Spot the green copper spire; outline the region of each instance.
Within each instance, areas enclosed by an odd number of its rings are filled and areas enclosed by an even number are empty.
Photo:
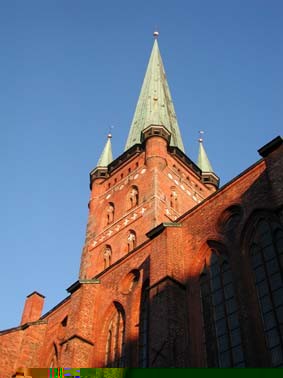
[[[109,133],[107,137],[107,141],[104,148],[99,160],[98,159],[97,167],[107,167],[113,160],[112,149],[111,145],[111,141],[112,135]]]
[[[198,160],[197,164],[202,171],[203,172],[209,172],[213,173],[213,169],[208,158],[205,150],[203,144],[203,140],[201,136],[199,139],[199,149]],[[203,134],[203,131],[200,131],[200,134]]]
[[[166,77],[164,68],[157,41],[158,32],[154,32],[155,39],[146,72],[142,87],[132,122],[125,149],[126,150],[135,144],[141,142],[141,132],[147,127],[151,125],[162,125],[166,127],[171,134],[170,146],[176,146],[184,152],[184,148],[170,92]]]

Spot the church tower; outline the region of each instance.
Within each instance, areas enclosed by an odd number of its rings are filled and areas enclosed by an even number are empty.
[[[89,213],[85,244],[82,255],[80,274],[80,279],[92,279],[116,262],[148,240],[147,233],[158,225],[165,222],[175,222],[180,215],[192,208],[211,194],[218,188],[219,180],[209,164],[209,170],[206,169],[208,160],[202,145],[198,166],[186,155],[165,72],[157,41],[158,32],[154,32],[155,39],[139,97],[127,140],[124,153],[112,161],[111,142],[110,134],[97,166],[90,174],[90,185],[91,193],[89,205]]]
[[[124,151],[119,157],[113,159],[111,143],[112,137],[109,133],[96,167],[90,172],[90,191],[89,210],[85,241],[81,258],[79,279],[66,290],[70,294],[53,308],[41,316],[45,296],[35,291],[27,297],[20,326],[0,331],[0,375],[4,378],[15,376],[18,368],[33,367],[127,367],[131,368],[216,367],[283,367],[283,336],[282,332],[283,296],[283,225],[283,191],[283,143],[281,137],[275,138],[259,150],[261,159],[218,190],[219,180],[213,169],[205,150],[202,135],[199,140],[199,152],[197,165],[186,155],[157,41],[158,33],[154,32],[154,43]]]

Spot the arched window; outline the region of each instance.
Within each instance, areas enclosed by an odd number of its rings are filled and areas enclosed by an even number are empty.
[[[130,187],[129,195],[130,209],[136,207],[139,203],[139,194],[138,187],[134,185]]]
[[[283,367],[283,273],[283,231],[281,225],[276,221],[268,217],[262,218],[255,222],[249,245],[249,252],[258,299],[265,336],[267,348],[270,351],[271,365],[275,367]]]
[[[110,245],[105,245],[103,253],[104,265],[104,269],[108,268],[111,264],[112,250]]]
[[[132,251],[136,246],[137,244],[137,239],[135,231],[131,230],[130,230],[128,234],[127,242],[128,248],[128,252]]]
[[[238,315],[238,308],[235,296],[232,278],[232,273],[226,257],[219,254],[213,249],[210,261],[205,267],[200,277],[200,282],[202,306],[204,333],[207,367],[243,367],[245,366]]]
[[[107,367],[124,367],[125,365],[125,314],[123,309],[120,304],[115,302],[115,309],[110,320],[108,329],[106,346],[105,363]]]
[[[142,368],[147,368],[148,366],[148,337],[149,309],[149,292],[148,294],[149,281],[147,280],[143,283],[142,291],[140,308],[139,331],[139,364],[138,366]]]
[[[109,202],[106,211],[107,209],[107,225],[111,224],[112,222],[113,224],[114,219],[115,207],[113,203],[111,202]]]

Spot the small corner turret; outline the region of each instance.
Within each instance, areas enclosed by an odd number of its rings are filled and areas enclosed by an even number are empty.
[[[199,150],[197,166],[200,168],[202,172],[201,177],[202,182],[210,189],[214,191],[218,189],[220,181],[219,177],[214,173],[212,166],[209,160],[203,145],[203,140],[202,136],[204,132],[200,130],[199,135],[200,133],[200,138],[198,139],[199,143]]]
[[[102,178],[106,178],[108,175],[108,166],[113,160],[112,150],[111,141],[112,135],[110,132],[107,136],[107,141],[100,157],[97,164],[96,168],[91,171],[90,174],[90,189],[92,186],[92,184],[95,179]]]

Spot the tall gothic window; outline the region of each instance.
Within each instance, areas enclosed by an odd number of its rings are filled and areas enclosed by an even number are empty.
[[[243,367],[245,366],[238,315],[238,308],[234,292],[232,277],[232,273],[226,257],[218,255],[215,250],[212,252],[210,263],[204,269],[200,277],[200,282],[202,305],[204,333],[204,338],[206,353],[207,367]]]
[[[105,363],[107,367],[117,368],[118,367],[125,367],[125,350],[124,352],[125,346],[125,315],[124,311],[121,305],[115,302],[115,310],[113,314],[109,323],[107,338],[106,348]]]
[[[257,292],[265,336],[267,348],[269,350],[272,366],[277,367],[283,367],[283,230],[279,223],[271,219],[261,217],[255,225],[251,237],[249,250],[250,254],[251,263],[254,275],[254,280]]]
[[[147,279],[143,285],[142,290],[140,310],[139,331],[139,367],[143,368],[147,368],[148,366],[148,326],[149,318],[148,320],[149,314],[149,294],[148,292],[149,282]]]

